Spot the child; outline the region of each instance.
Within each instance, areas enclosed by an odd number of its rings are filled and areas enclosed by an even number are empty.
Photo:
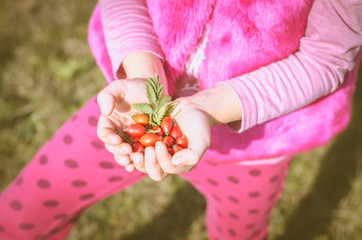
[[[98,96],[99,109],[94,97],[60,129],[2,194],[0,198],[0,238],[5,239],[63,239],[74,223],[73,219],[94,202],[119,191],[147,175],[155,180],[161,180],[169,174],[179,174],[194,185],[207,199],[206,224],[210,239],[262,239],[266,237],[268,218],[279,197],[291,156],[324,144],[345,127],[348,121],[362,38],[361,4],[339,0],[259,1],[151,1],[137,0],[129,1],[101,0],[91,19],[89,38],[92,51],[109,84]],[[165,93],[178,97],[180,112],[175,118],[190,142],[189,147],[170,158],[161,142],[146,149],[145,155],[132,153],[129,145],[121,141],[114,131],[128,124],[129,103],[145,102],[144,78],[158,74],[166,88]],[[114,164],[113,157],[120,165]],[[96,118],[101,114],[97,125]]]

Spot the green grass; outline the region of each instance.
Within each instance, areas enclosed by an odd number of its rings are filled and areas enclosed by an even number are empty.
[[[49,1],[21,0],[17,1],[3,0],[0,3],[0,176],[0,190],[4,189],[44,143],[62,124],[69,117],[104,85],[104,80],[91,55],[87,43],[87,24],[93,7],[96,1]],[[270,239],[362,239],[362,175],[361,171],[362,135],[361,121],[362,89],[358,85],[351,122],[348,128],[328,145],[298,156],[294,159],[287,177],[282,197],[272,215],[270,223]],[[157,184],[147,178],[122,192],[94,205],[84,213],[68,236],[67,240],[98,239],[127,239],[181,239],[196,240],[207,239],[203,221],[205,202],[201,195],[186,182],[178,177],[171,177]]]

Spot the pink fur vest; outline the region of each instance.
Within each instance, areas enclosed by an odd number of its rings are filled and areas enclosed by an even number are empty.
[[[186,58],[194,51],[198,39],[202,34],[205,23],[208,22],[210,31],[207,45],[205,49],[205,59],[201,66],[199,73],[200,88],[205,89],[214,86],[220,82],[251,71],[275,61],[285,58],[297,50],[300,39],[304,34],[308,13],[313,0],[230,0],[226,1],[204,0],[148,0],[148,6],[151,17],[162,48],[165,54],[167,76],[171,86],[183,71]],[[212,142],[210,148],[205,154],[206,159],[217,162],[222,161],[235,161],[268,158],[283,155],[291,155],[317,147],[326,143],[334,136],[345,128],[349,121],[356,71],[352,71],[348,75],[344,83],[339,90],[302,109],[279,118],[254,127],[240,134],[234,132],[224,125],[212,128]],[[109,82],[113,79],[111,65],[104,41],[99,9],[96,8],[91,19],[89,29],[89,44],[98,64]]]

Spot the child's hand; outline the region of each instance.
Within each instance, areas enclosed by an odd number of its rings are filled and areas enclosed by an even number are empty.
[[[196,165],[210,145],[211,139],[211,127],[216,125],[229,123],[242,120],[240,103],[238,97],[231,88],[222,84],[212,88],[201,91],[191,96],[176,99],[180,104],[174,109],[173,114],[176,114],[175,119],[184,135],[188,137],[188,148],[180,151],[172,156],[168,153],[163,143],[159,142],[153,147],[146,148],[145,155],[139,154],[132,154],[135,168],[147,174],[154,180],[160,180],[164,178],[169,174],[176,174],[190,171]]]
[[[145,79],[134,79],[130,80],[126,79],[118,80],[113,82],[106,87],[98,94],[97,98],[102,114],[99,119],[97,130],[97,135],[105,144],[106,149],[113,154],[115,159],[120,165],[125,166],[127,171],[133,171],[134,167],[129,155],[132,151],[131,145],[123,140],[117,133],[123,133],[123,127],[134,122],[130,116],[135,112],[131,108],[130,104],[143,102],[147,102],[147,98],[145,88]]]
[[[176,174],[188,172],[194,168],[204,153],[209,148],[211,135],[210,130],[211,127],[208,114],[202,110],[200,106],[192,101],[192,97],[176,99],[180,103],[172,113],[177,113],[179,108],[181,110],[174,118],[182,130],[183,134],[187,136],[189,144],[187,149],[184,149],[176,153],[172,157],[169,153],[165,144],[161,142],[156,143],[155,147],[146,147],[144,156],[142,153],[132,153],[131,157],[134,163],[135,168],[142,172],[148,174],[151,179],[158,181],[164,179],[169,174]]]

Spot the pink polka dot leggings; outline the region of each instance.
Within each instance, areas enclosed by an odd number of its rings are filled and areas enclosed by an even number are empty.
[[[0,196],[0,240],[19,240],[64,239],[82,211],[94,203],[112,194],[116,193],[146,176],[136,171],[131,173],[127,172],[113,161],[113,156],[105,148],[96,135],[97,120],[100,113],[95,98],[92,98],[81,110],[64,124],[61,128],[43,147],[34,158],[20,173],[16,178]],[[215,164],[209,159],[202,159],[195,169],[181,176],[193,184],[205,197],[207,202],[206,217],[206,225],[210,240],[263,239],[266,235],[269,215],[279,197],[291,157],[282,157],[278,159]]]

